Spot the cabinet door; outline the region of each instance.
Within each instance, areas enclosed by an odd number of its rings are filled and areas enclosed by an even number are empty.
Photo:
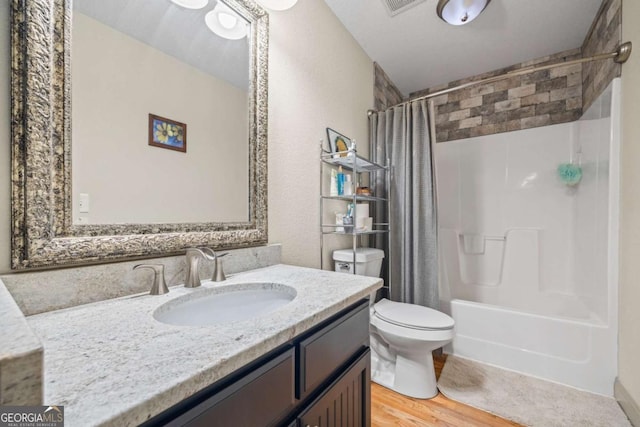
[[[368,348],[365,353],[353,363],[347,371],[341,376],[317,399],[299,416],[300,427],[370,427],[370,352]]]
[[[302,400],[318,387],[364,348],[369,347],[369,306],[368,301],[364,301],[335,321],[300,342],[299,347],[299,365],[297,397]]]

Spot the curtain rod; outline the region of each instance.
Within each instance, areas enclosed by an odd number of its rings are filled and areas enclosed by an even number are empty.
[[[632,42],[626,42],[618,46],[614,52],[599,54],[593,56],[562,62],[546,65],[534,65],[495,76],[475,81],[465,83],[449,88],[441,90],[422,96],[411,99],[394,105],[388,108],[405,105],[414,102],[435,97],[457,91],[471,86],[491,83],[505,79],[530,73],[536,71],[548,70],[553,68],[583,63],[608,59],[612,59],[617,63],[622,64],[626,62],[630,56],[632,49]],[[374,110],[368,110],[367,115],[369,116],[379,112]]]

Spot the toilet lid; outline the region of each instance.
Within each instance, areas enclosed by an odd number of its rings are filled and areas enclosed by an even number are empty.
[[[379,318],[394,324],[405,326],[417,329],[442,330],[450,329],[454,327],[454,319],[443,313],[433,309],[418,305],[394,302],[386,299],[383,299],[374,305],[375,312]]]

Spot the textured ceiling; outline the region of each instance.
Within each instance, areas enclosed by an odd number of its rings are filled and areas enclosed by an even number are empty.
[[[212,33],[205,24],[204,15],[215,7],[216,1],[210,0],[208,6],[199,10],[191,10],[180,7],[167,0],[73,0],[74,12],[80,12],[188,64],[228,82],[237,87],[247,90],[249,77],[249,48],[247,38],[239,40],[227,40]]]
[[[469,24],[457,27],[448,25],[436,16],[437,0],[427,0],[391,18],[382,0],[324,0],[370,57],[380,64],[405,96],[409,93],[547,55],[581,46],[584,39],[598,10],[602,0],[493,0],[479,17]]]

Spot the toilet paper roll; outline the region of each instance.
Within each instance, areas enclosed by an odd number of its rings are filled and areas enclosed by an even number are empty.
[[[356,221],[361,218],[366,218],[370,216],[369,213],[369,204],[367,203],[358,203],[356,207],[355,212]]]

